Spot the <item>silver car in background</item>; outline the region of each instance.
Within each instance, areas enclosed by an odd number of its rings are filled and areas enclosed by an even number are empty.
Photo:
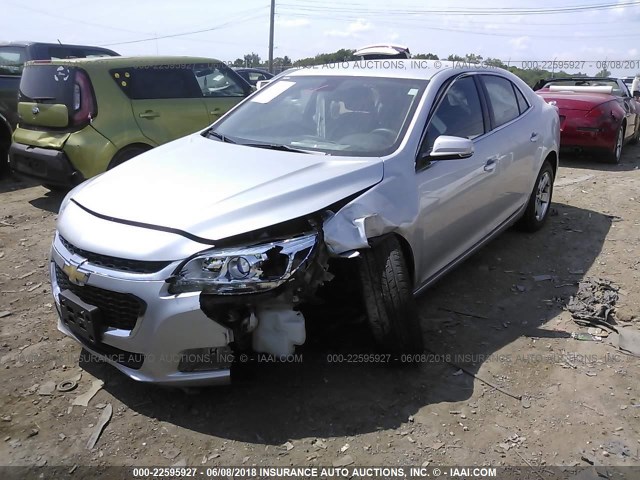
[[[558,162],[559,121],[557,112],[514,75],[497,68],[458,68],[450,63],[406,59],[315,67],[288,72],[253,94],[208,129],[161,146],[75,188],[62,202],[51,254],[51,283],[60,318],[58,328],[135,380],[183,387],[228,382],[232,359],[242,352],[260,352],[279,358],[293,353],[306,339],[305,320],[320,303],[339,306],[347,297],[359,298],[380,351],[397,360],[403,353],[423,351],[423,340],[414,297],[496,235],[513,224],[531,232],[540,229],[547,219]]]

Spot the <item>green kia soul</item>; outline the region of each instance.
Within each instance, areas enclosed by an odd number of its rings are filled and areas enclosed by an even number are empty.
[[[16,174],[34,178],[50,188],[70,187],[107,170],[151,148],[194,132],[212,123],[252,92],[252,87],[230,68],[215,59],[187,57],[115,57],[27,62],[20,83],[18,111],[19,121],[10,150],[10,166]]]

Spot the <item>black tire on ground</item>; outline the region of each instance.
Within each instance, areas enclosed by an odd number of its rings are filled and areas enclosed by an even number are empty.
[[[53,192],[58,192],[62,193],[67,192],[73,187],[68,186],[64,186],[48,184],[43,184],[43,186]]]
[[[117,153],[113,158],[109,164],[107,170],[111,170],[111,169],[116,167],[136,156],[150,149],[151,148],[139,146],[133,146],[131,147],[126,147]]]
[[[612,164],[619,164],[621,160],[622,149],[624,144],[624,125],[621,125],[618,130],[616,134],[616,138],[615,143],[612,149],[608,151],[606,155],[603,159],[604,162]]]
[[[398,238],[389,235],[376,243],[371,249],[363,250],[360,268],[360,275],[364,301],[369,325],[381,351],[388,354],[419,353],[424,351],[423,339],[412,288],[412,281]]]
[[[9,167],[9,158],[8,154],[9,150],[9,144],[0,143],[0,178],[4,178],[8,176],[10,168]]]
[[[531,194],[524,214],[515,225],[521,230],[529,232],[534,232],[542,228],[548,218],[553,192],[554,173],[553,168],[547,159],[543,164],[535,182],[533,190]]]

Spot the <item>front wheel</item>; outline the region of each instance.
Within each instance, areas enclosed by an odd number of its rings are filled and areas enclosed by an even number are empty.
[[[370,249],[362,251],[362,261],[360,267],[360,275],[368,321],[374,337],[381,350],[388,354],[421,353],[424,349],[422,334],[412,289],[412,280],[398,239],[393,236],[388,236],[377,243]]]
[[[554,176],[554,171],[549,161],[545,161],[539,173],[533,190],[531,194],[524,214],[517,224],[520,229],[529,232],[534,232],[542,228],[547,219],[552,199]]]

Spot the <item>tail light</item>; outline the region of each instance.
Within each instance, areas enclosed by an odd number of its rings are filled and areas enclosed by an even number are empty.
[[[73,89],[73,102],[72,125],[79,126],[90,122],[96,115],[96,104],[91,83],[86,72],[77,69],[75,76],[75,81]]]
[[[586,118],[593,119],[600,119],[604,120],[607,115],[612,112],[610,110],[605,108],[605,106],[601,105],[599,105],[590,110],[586,115]]]

